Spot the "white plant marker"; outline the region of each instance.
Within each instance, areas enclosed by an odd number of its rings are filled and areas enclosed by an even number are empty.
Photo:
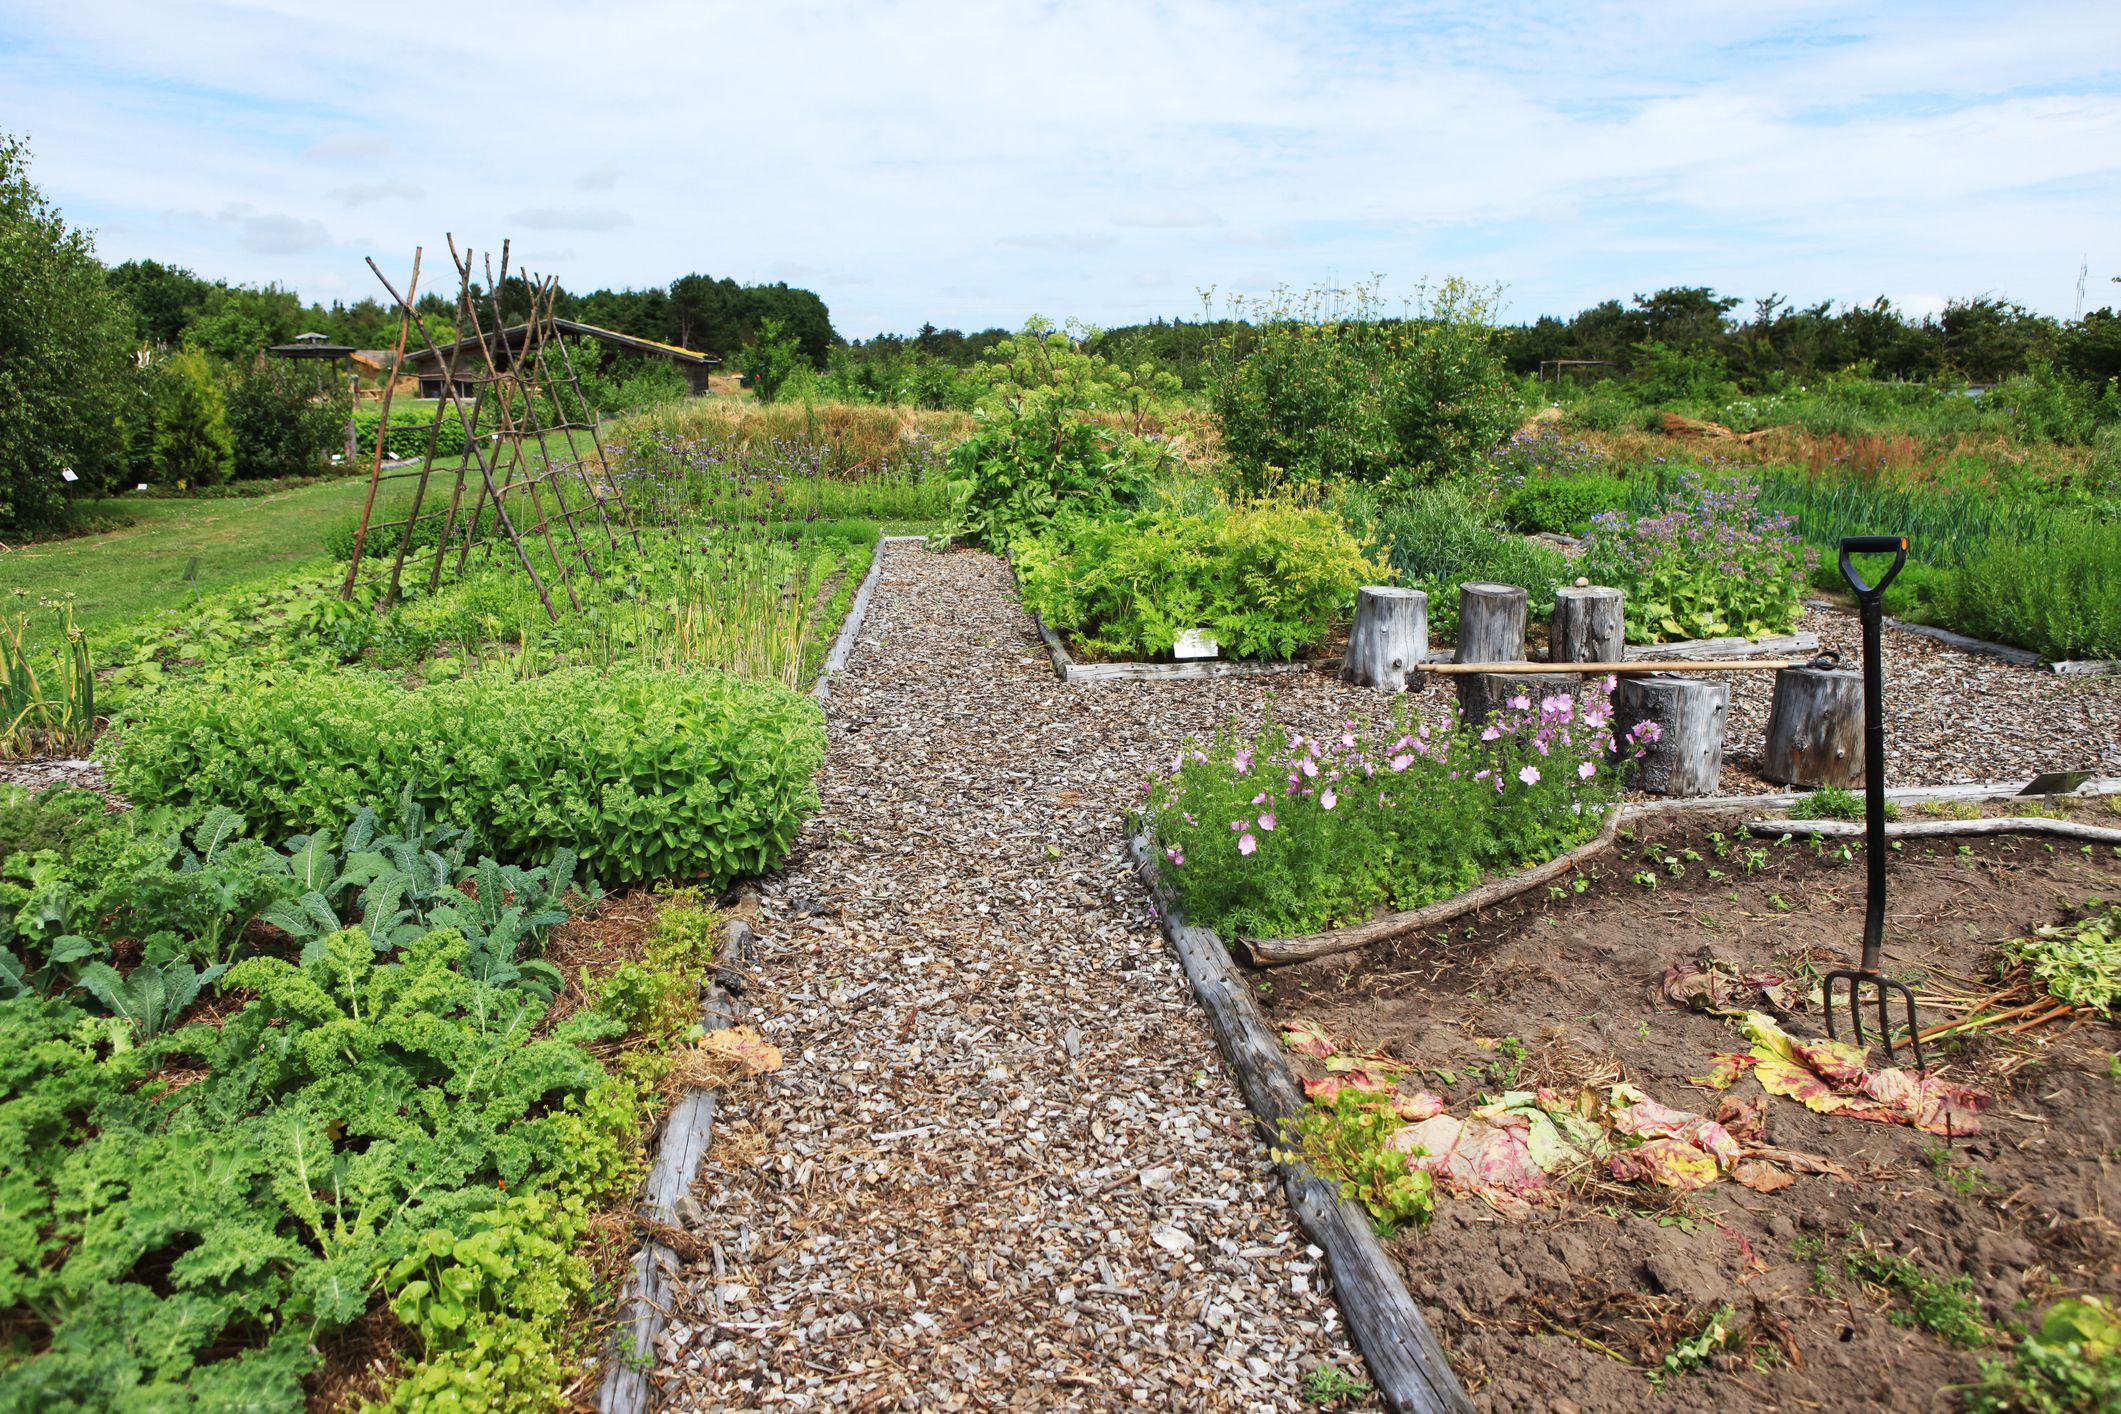
[[[1219,656],[1219,644],[1205,629],[1188,629],[1179,635],[1173,649],[1173,657],[1181,660],[1192,659],[1211,659]]]

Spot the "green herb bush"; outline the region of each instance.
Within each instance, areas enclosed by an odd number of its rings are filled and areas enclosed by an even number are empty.
[[[1551,616],[1556,586],[1572,576],[1566,559],[1557,549],[1496,528],[1465,492],[1453,486],[1433,486],[1395,497],[1363,488],[1343,488],[1333,503],[1369,556],[1390,568],[1400,585],[1428,592],[1431,636],[1447,642],[1456,636],[1459,585],[1468,582],[1509,583],[1528,590],[1528,614],[1537,621]]]
[[[1503,519],[1512,529],[1527,532],[1582,533],[1593,516],[1626,504],[1627,487],[1620,479],[1607,476],[1565,476],[1528,479],[1504,495],[1501,505]]]
[[[1357,588],[1378,574],[1338,519],[1325,512],[1276,502],[1198,513],[1147,511],[1127,516],[1062,515],[1037,539],[1021,540],[1013,551],[1026,603],[1045,623],[1070,631],[1076,643],[1093,653],[1129,659],[1168,654],[1184,631],[1206,627],[1227,657],[1286,659],[1322,641],[1353,605]]]
[[[350,407],[342,386],[327,374],[324,385],[331,395],[321,400],[314,397],[318,384],[314,371],[293,362],[262,354],[246,369],[230,379],[225,390],[226,414],[232,441],[234,476],[244,480],[311,475],[327,469],[331,452],[342,451]]]
[[[434,431],[436,456],[457,456],[467,451],[463,420],[453,409],[445,407],[437,430],[433,410],[423,407],[409,407],[399,404],[391,408],[388,428],[383,434],[386,459],[418,458],[426,454],[430,430]],[[379,428],[382,424],[382,409],[378,406],[358,408],[353,414],[358,452],[365,456],[373,455]]]
[[[493,670],[411,691],[381,674],[296,672],[233,684],[175,684],[136,703],[105,750],[113,786],[140,805],[224,803],[267,833],[298,833],[332,826],[364,807],[390,809],[407,791],[434,815],[475,830],[501,858],[523,860],[573,846],[587,872],[610,885],[694,877],[716,885],[778,864],[817,798],[813,776],[824,755],[822,713],[810,698],[783,687],[708,670],[563,668],[525,681]]]
[[[1188,742],[1165,770],[1144,785],[1144,810],[1187,918],[1230,936],[1295,936],[1362,921],[1376,911],[1408,909],[1461,892],[1488,870],[1508,870],[1545,860],[1596,833],[1620,786],[1620,763],[1656,737],[1654,722],[1616,744],[1603,692],[1581,703],[1563,691],[1539,700],[1521,696],[1489,722],[1432,729],[1409,710],[1321,741],[1272,722],[1255,734],[1226,730],[1211,743]]]

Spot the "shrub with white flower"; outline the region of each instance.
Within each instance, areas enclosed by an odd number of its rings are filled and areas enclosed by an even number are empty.
[[[1620,789],[1620,768],[1657,738],[1653,722],[1616,741],[1611,728],[1611,677],[1590,684],[1582,701],[1567,691],[1515,698],[1479,727],[1453,719],[1438,729],[1420,722],[1408,704],[1368,727],[1351,720],[1332,738],[1311,737],[1273,722],[1252,736],[1227,729],[1210,744],[1191,742],[1144,786],[1144,812],[1165,855],[1166,870],[1190,919],[1233,936],[1290,936],[1358,922],[1378,912],[1413,908],[1462,891],[1489,871],[1512,871],[1541,862],[1594,835]]]

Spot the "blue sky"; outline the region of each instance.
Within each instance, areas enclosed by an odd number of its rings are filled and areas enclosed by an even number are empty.
[[[363,255],[402,276],[418,243],[438,265],[445,231],[482,249],[508,235],[531,265],[574,288],[662,282],[687,271],[809,286],[824,296],[842,333],[1018,323],[1031,312],[1108,324],[1200,312],[1202,290],[1247,293],[1382,277],[1394,293],[1452,274],[1505,286],[1506,316],[1524,319],[1671,284],[1705,284],[1731,295],[1867,301],[1882,294],[1917,312],[1988,293],[2067,317],[2088,261],[2087,308],[2121,301],[2121,49],[2121,4],[1554,4],[1250,4],[1224,0],[807,4],[789,0],[318,6],[310,0],[8,2],[0,5],[0,127],[32,138],[35,179],[111,260],[152,256],[234,281],[277,281],[324,300],[375,292]]]

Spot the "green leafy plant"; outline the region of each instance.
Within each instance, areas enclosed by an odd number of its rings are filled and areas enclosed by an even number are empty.
[[[998,341],[976,372],[987,385],[974,430],[948,454],[952,475],[966,483],[960,528],[976,542],[997,551],[1038,530],[1063,510],[1093,513],[1138,505],[1165,458],[1159,449],[1136,434],[1108,426],[1093,415],[1099,407],[1133,406],[1142,394],[1141,379],[1105,359],[1081,351],[1071,336],[1035,318],[1018,335]]]
[[[1496,345],[1493,320],[1496,292],[1454,279],[1418,291],[1401,318],[1385,314],[1379,281],[1346,290],[1279,291],[1261,302],[1236,301],[1236,313],[1245,319],[1218,350],[1207,385],[1234,471],[1247,490],[1318,489],[1342,480],[1410,487],[1475,475],[1517,422],[1518,401]]]
[[[1299,1159],[1319,1175],[1337,1183],[1345,1198],[1361,1203],[1381,1232],[1425,1221],[1434,1213],[1431,1175],[1408,1165],[1413,1154],[1392,1148],[1388,1138],[1405,1124],[1394,1112],[1389,1096],[1343,1085],[1330,1103],[1314,1101],[1296,1118],[1292,1146],[1276,1152],[1279,1159]]]
[[[1999,951],[1999,969],[2006,971],[2021,964],[2056,998],[2112,1014],[2117,998],[2121,998],[2121,907],[2108,909],[2078,923],[2042,927],[2032,936],[2005,941]]]
[[[1193,514],[1162,511],[1097,518],[1063,514],[1039,538],[1018,541],[1015,557],[1026,603],[1047,623],[1070,631],[1076,643],[1095,654],[1144,658],[1170,652],[1181,633],[1206,627],[1227,657],[1285,659],[1324,640],[1338,619],[1352,608],[1357,586],[1376,574],[1342,526],[1325,512],[1269,503]]]
[[[1967,1399],[1970,1414],[2098,1414],[2121,1406],[2121,1324],[2109,1303],[2096,1295],[2062,1300],[2049,1309],[2038,1330],[2021,1338],[2007,1361],[1988,1359],[1982,1361],[1982,1379]]]
[[[1399,584],[1428,592],[1431,633],[1444,640],[1455,638],[1460,584],[1467,582],[1513,583],[1527,588],[1529,617],[1542,620],[1551,614],[1555,590],[1572,572],[1560,551],[1495,527],[1463,489],[1440,484],[1399,495],[1361,487],[1342,487],[1332,502],[1370,558],[1390,568]]]
[[[1623,482],[1609,476],[1573,476],[1529,479],[1505,494],[1501,502],[1502,518],[1511,528],[1528,532],[1583,532],[1593,516],[1625,504],[1626,492]]]
[[[1315,1367],[1305,1376],[1301,1392],[1306,1401],[1324,1408],[1335,1408],[1367,1398],[1374,1392],[1373,1386],[1359,1377],[1333,1365],[1322,1364]]]
[[[711,671],[655,670],[619,665],[605,671],[566,667],[525,681],[492,670],[410,692],[383,676],[353,672],[285,674],[240,685],[179,684],[134,705],[108,757],[113,784],[139,804],[225,802],[266,831],[293,833],[329,828],[364,807],[388,808],[407,793],[432,813],[475,830],[500,857],[524,860],[575,847],[583,867],[610,883],[693,877],[719,885],[740,874],[762,872],[781,859],[817,798],[813,775],[824,754],[821,714],[813,700],[784,688]]]
[[[1908,1305],[1893,1310],[1888,1317],[1896,1324],[1922,1327],[1956,1345],[1971,1347],[1989,1343],[1993,1335],[1981,1319],[1980,1301],[1972,1292],[1972,1276],[1963,1274],[1940,1281],[1907,1258],[1871,1247],[1863,1241],[1860,1229],[1851,1229],[1852,1244],[1844,1256],[1844,1268],[1851,1276],[1875,1284],[1903,1299]]]

